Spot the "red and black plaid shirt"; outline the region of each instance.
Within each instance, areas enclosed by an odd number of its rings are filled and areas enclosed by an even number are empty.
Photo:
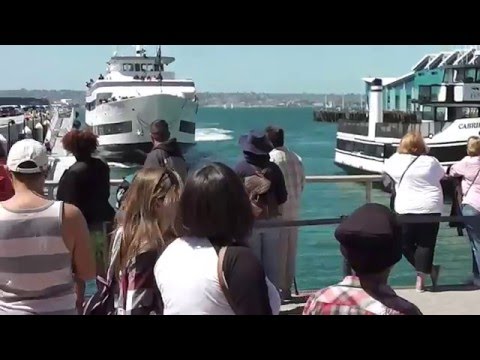
[[[419,309],[413,304],[398,296],[390,286],[386,285],[382,285],[375,289],[375,297],[366,292],[361,286],[359,279],[354,276],[347,276],[343,281],[338,284],[323,289],[310,297],[307,302],[304,308],[303,315],[422,315]]]

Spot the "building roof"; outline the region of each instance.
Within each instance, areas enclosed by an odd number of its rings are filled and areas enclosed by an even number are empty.
[[[374,79],[381,79],[383,86],[395,85],[399,83],[405,82],[413,78],[416,72],[424,70],[433,70],[444,66],[455,65],[476,65],[480,64],[480,45],[465,45],[463,48],[455,49],[449,51],[445,51],[433,54],[428,54],[424,56],[412,67],[411,72],[397,78],[391,77],[367,77],[361,79],[370,85]]]
[[[428,54],[426,55],[412,67],[412,71],[431,70],[441,67],[449,65],[475,65],[480,56],[480,45],[469,45],[462,48],[446,51],[433,54]]]

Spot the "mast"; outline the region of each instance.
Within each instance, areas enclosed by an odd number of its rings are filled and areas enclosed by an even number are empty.
[[[164,67],[162,62],[161,60],[162,56],[161,49],[161,45],[158,45],[157,52],[156,56],[155,63],[159,65],[160,71],[162,72],[164,71]]]

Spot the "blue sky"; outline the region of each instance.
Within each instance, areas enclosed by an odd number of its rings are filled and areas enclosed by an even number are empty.
[[[446,45],[384,45],[317,45],[313,46],[229,45],[163,45],[163,54],[176,57],[176,61],[168,68],[176,72],[178,76],[194,79],[199,91],[226,92],[236,92],[319,93],[329,92],[336,93],[363,92],[361,77],[368,76],[400,76],[407,72],[424,54],[448,49],[454,47]],[[82,90],[86,81],[91,78],[95,78],[105,70],[106,64],[114,49],[113,45],[37,45],[27,46],[23,45],[9,46],[1,45],[0,50],[0,89],[67,89]],[[123,45],[118,47],[121,54],[129,54],[134,52],[133,46]]]

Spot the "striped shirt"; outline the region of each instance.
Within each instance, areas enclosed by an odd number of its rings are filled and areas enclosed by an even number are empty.
[[[271,161],[278,165],[281,170],[284,177],[288,196],[287,202],[282,205],[282,215],[284,219],[294,220],[297,219],[300,206],[301,195],[305,184],[305,173],[301,158],[294,152],[285,147],[278,147],[270,152],[270,157]]]
[[[36,315],[71,315],[76,314],[76,297],[73,280],[71,255],[64,243],[62,232],[63,202],[53,201],[40,208],[28,210],[8,210],[0,204],[0,314],[6,315],[13,314]]]

